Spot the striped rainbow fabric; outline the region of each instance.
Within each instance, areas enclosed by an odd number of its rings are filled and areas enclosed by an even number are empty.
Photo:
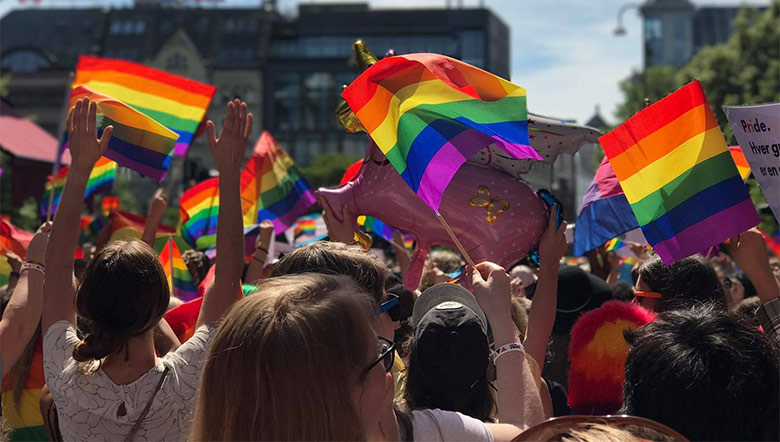
[[[10,279],[10,275],[12,271],[12,268],[8,261],[7,257],[4,255],[0,255],[0,287],[1,287],[9,283]]]
[[[616,129],[599,138],[604,150],[648,242],[667,265],[675,261],[707,249],[758,224],[759,218],[727,147],[723,135],[711,110],[699,82],[694,81],[661,100],[640,111]]]
[[[8,441],[46,441],[47,437],[39,403],[42,391],[45,384],[43,364],[42,337],[38,333],[33,346],[33,352],[27,377],[18,405],[14,397],[14,384],[9,373],[2,380],[0,391],[2,398],[2,412],[4,425],[10,432]]]
[[[216,237],[219,203],[219,178],[211,178],[195,185],[184,193],[180,199],[180,231],[181,235],[189,245],[198,250],[205,250],[212,246],[216,245]]]
[[[146,221],[145,217],[126,211],[113,211],[110,215],[110,241],[120,240],[121,241],[130,241],[134,239],[140,239],[144,229]],[[156,238],[167,236],[175,234],[175,230],[170,227],[160,224],[156,233]]]
[[[733,146],[729,146],[729,151],[740,175],[744,181],[750,176],[751,170],[750,166],[740,146],[737,145]]]
[[[608,252],[617,250],[627,245],[623,242],[624,238],[619,237],[611,239],[604,244],[604,250]]]
[[[165,272],[172,295],[186,302],[198,297],[198,290],[175,241],[170,237],[167,241],[160,254],[159,259]]]
[[[244,225],[251,225],[267,220],[273,221],[275,234],[281,234],[288,228],[316,202],[311,186],[294,165],[292,158],[279,146],[268,132],[264,130],[257,142],[253,154],[242,171],[241,182],[242,211],[244,215]]]
[[[393,242],[393,235],[396,229],[386,224],[377,218],[369,216],[359,216],[357,219],[358,226],[362,227],[367,233],[372,233],[377,236],[380,237],[389,242]]]
[[[85,56],[81,56],[77,65],[74,86],[86,86],[97,92],[113,97],[150,117],[167,128],[179,135],[174,151],[174,155],[185,155],[216,91],[216,87],[201,83],[139,64],[121,60]]]
[[[97,103],[97,125],[99,134],[107,125],[113,125],[114,130],[106,152],[104,156],[115,161],[120,165],[127,167],[158,181],[162,180],[170,165],[172,151],[176,142],[178,135],[156,121],[115,98],[96,92],[84,86],[77,86],[72,90],[69,105],[72,110],[77,100],[88,97]]]
[[[525,89],[469,64],[441,55],[425,53],[386,57],[367,69],[343,91],[342,95],[363,126],[402,177],[424,202],[438,212],[442,194],[461,165],[480,150],[494,143],[515,158],[542,159],[529,143]]]
[[[294,238],[294,247],[300,247],[304,245],[324,239],[328,235],[327,227],[321,214],[317,213],[303,216],[299,218],[293,226]]]
[[[112,192],[115,180],[117,167],[117,163],[105,157],[101,157],[95,165],[90,175],[86,188],[84,197],[85,199],[98,194]],[[50,195],[53,187],[54,191],[54,198],[52,204],[52,214],[56,213],[66,181],[68,170],[68,166],[62,166],[54,178],[49,180],[45,186],[44,194],[41,200],[41,211],[43,216],[48,216],[48,207]]]

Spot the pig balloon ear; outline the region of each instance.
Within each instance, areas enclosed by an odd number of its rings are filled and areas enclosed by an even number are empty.
[[[404,287],[408,290],[412,291],[417,289],[420,283],[425,261],[427,257],[428,247],[417,243],[404,283]]]

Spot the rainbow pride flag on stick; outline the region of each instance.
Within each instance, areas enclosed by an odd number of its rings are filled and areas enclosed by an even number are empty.
[[[699,82],[694,81],[654,104],[640,111],[616,129],[599,138],[604,150],[648,242],[667,265],[696,253],[703,252],[725,240],[758,225],[759,218],[727,147],[723,135],[711,110]]]
[[[172,295],[184,301],[188,301],[198,297],[198,291],[193,279],[184,261],[180,251],[173,238],[169,238],[158,257],[166,274]]]
[[[115,180],[117,167],[117,163],[105,157],[101,157],[93,168],[88,181],[84,197],[85,199],[98,194],[112,192]],[[40,204],[42,216],[48,216],[48,207],[51,191],[55,192],[52,202],[52,214],[56,213],[66,181],[69,166],[62,166],[55,176],[47,181],[42,199]]]
[[[460,61],[439,54],[411,54],[384,58],[365,71],[343,91],[342,95],[365,129],[398,172],[423,201],[438,213],[442,194],[461,165],[482,149],[494,143],[514,158],[543,160],[529,144],[525,89],[487,72]]]
[[[372,233],[377,236],[380,237],[389,242],[393,242],[393,235],[396,229],[386,224],[377,218],[369,216],[359,216],[357,220],[358,225],[364,229],[368,233]]]
[[[115,127],[106,152],[104,156],[115,161],[119,164],[134,170],[161,182],[170,165],[171,153],[179,136],[151,118],[116,99],[96,92],[84,86],[78,86],[72,90],[69,105],[69,111],[73,109],[78,99],[88,97],[97,104],[97,125],[99,134],[106,127],[110,125]]]
[[[212,246],[216,245],[216,237],[219,203],[219,178],[211,178],[200,183],[187,190],[180,199],[180,227],[181,235],[187,243],[197,250],[205,250]]]
[[[253,154],[242,171],[241,182],[242,211],[244,215],[244,225],[250,225],[269,220],[273,221],[275,234],[281,234],[288,228],[316,202],[310,184],[294,165],[292,158],[279,146],[268,132],[264,130],[257,142]]]
[[[80,56],[77,66],[73,86],[86,86],[95,91],[112,97],[128,105],[158,122],[178,135],[174,151],[174,155],[185,155],[191,143],[216,91],[215,87],[135,63],[119,60],[87,56]]]
[[[728,148],[733,160],[742,179],[745,180],[750,176],[751,170],[750,166],[740,146],[736,145]]]

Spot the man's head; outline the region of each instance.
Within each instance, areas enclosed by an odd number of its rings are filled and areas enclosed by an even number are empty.
[[[675,262],[667,267],[657,256],[641,265],[635,289],[640,292],[653,292],[654,296],[660,295],[660,299],[646,298],[654,301],[649,305],[641,304],[645,307],[659,312],[688,307],[704,303],[716,303],[724,310],[728,305],[727,295],[712,264],[700,256],[693,256]]]
[[[655,420],[676,429],[692,440],[778,440],[778,392],[780,388],[778,360],[773,347],[762,333],[739,316],[727,313],[716,306],[706,305],[683,310],[665,312],[654,322],[626,333],[630,348],[627,358],[622,412]]]
[[[332,241],[320,241],[299,248],[280,259],[275,265],[271,277],[295,274],[310,273],[317,273],[331,275],[343,275],[351,277],[358,286],[372,297],[374,302],[377,307],[387,300],[384,286],[388,271],[385,265],[374,256],[364,252],[357,246],[351,246]],[[386,312],[377,317],[374,326],[377,334],[392,340],[394,336],[395,325]]]

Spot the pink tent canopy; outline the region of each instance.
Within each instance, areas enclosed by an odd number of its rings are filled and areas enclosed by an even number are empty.
[[[10,104],[0,99],[0,148],[16,157],[25,159],[50,163],[54,163],[58,147],[58,140],[50,134],[30,120],[16,114]],[[62,158],[62,164],[70,164],[70,152],[64,151]]]

